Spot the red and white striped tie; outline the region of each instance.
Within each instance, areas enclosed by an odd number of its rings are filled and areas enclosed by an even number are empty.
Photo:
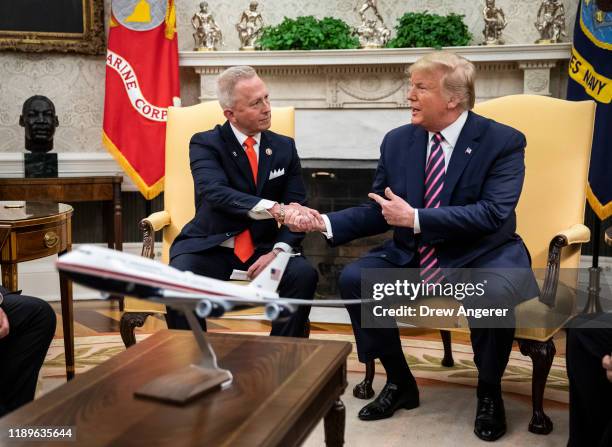
[[[445,168],[444,153],[441,145],[443,138],[440,133],[436,133],[433,138],[433,142],[425,170],[425,183],[424,208],[438,208],[440,205],[440,197],[444,185],[445,173]],[[419,247],[420,261],[420,277],[423,282],[428,283],[438,283],[444,279],[444,277],[438,263],[435,247],[424,243]]]

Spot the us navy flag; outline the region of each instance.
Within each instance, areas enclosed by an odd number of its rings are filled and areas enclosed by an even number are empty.
[[[569,77],[567,98],[571,100],[594,99],[597,103],[596,118],[593,139],[587,198],[592,208],[601,220],[612,215],[612,183],[610,179],[612,174],[612,94],[612,0],[581,0],[574,30],[574,38],[569,68]]]

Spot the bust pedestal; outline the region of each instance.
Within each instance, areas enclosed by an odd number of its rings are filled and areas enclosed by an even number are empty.
[[[58,159],[56,153],[46,153],[35,152],[24,154],[24,170],[26,178],[58,178]]]

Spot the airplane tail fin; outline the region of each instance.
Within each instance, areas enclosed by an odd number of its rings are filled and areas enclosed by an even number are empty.
[[[248,287],[265,290],[273,292],[275,293],[291,256],[289,253],[284,252],[280,252],[272,262],[250,283]]]

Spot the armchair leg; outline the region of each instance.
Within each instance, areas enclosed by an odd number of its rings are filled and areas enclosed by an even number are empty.
[[[353,394],[356,398],[363,399],[371,399],[374,395],[374,391],[372,387],[373,380],[375,372],[375,362],[376,361],[372,360],[366,363],[366,369],[365,376],[364,380],[355,386],[353,390]]]
[[[444,356],[440,364],[445,367],[454,367],[454,361],[452,352],[451,339],[451,332],[446,330],[440,330],[442,340],[444,349]]]
[[[309,319],[307,319],[305,324],[304,327],[304,331],[303,338],[304,338],[308,339],[310,335],[311,329],[311,324]]]
[[[148,316],[153,315],[150,313],[137,313],[127,312],[122,315],[120,322],[120,334],[126,348],[128,348],[136,343],[135,335],[134,331],[136,327],[142,327],[145,321]]]
[[[543,398],[545,386],[556,350],[552,339],[545,342],[530,340],[519,339],[518,341],[521,353],[531,358],[533,367],[532,382],[532,395],[533,415],[528,428],[530,432],[537,434],[549,434],[553,428],[553,424],[550,418],[544,413],[543,406]]]

